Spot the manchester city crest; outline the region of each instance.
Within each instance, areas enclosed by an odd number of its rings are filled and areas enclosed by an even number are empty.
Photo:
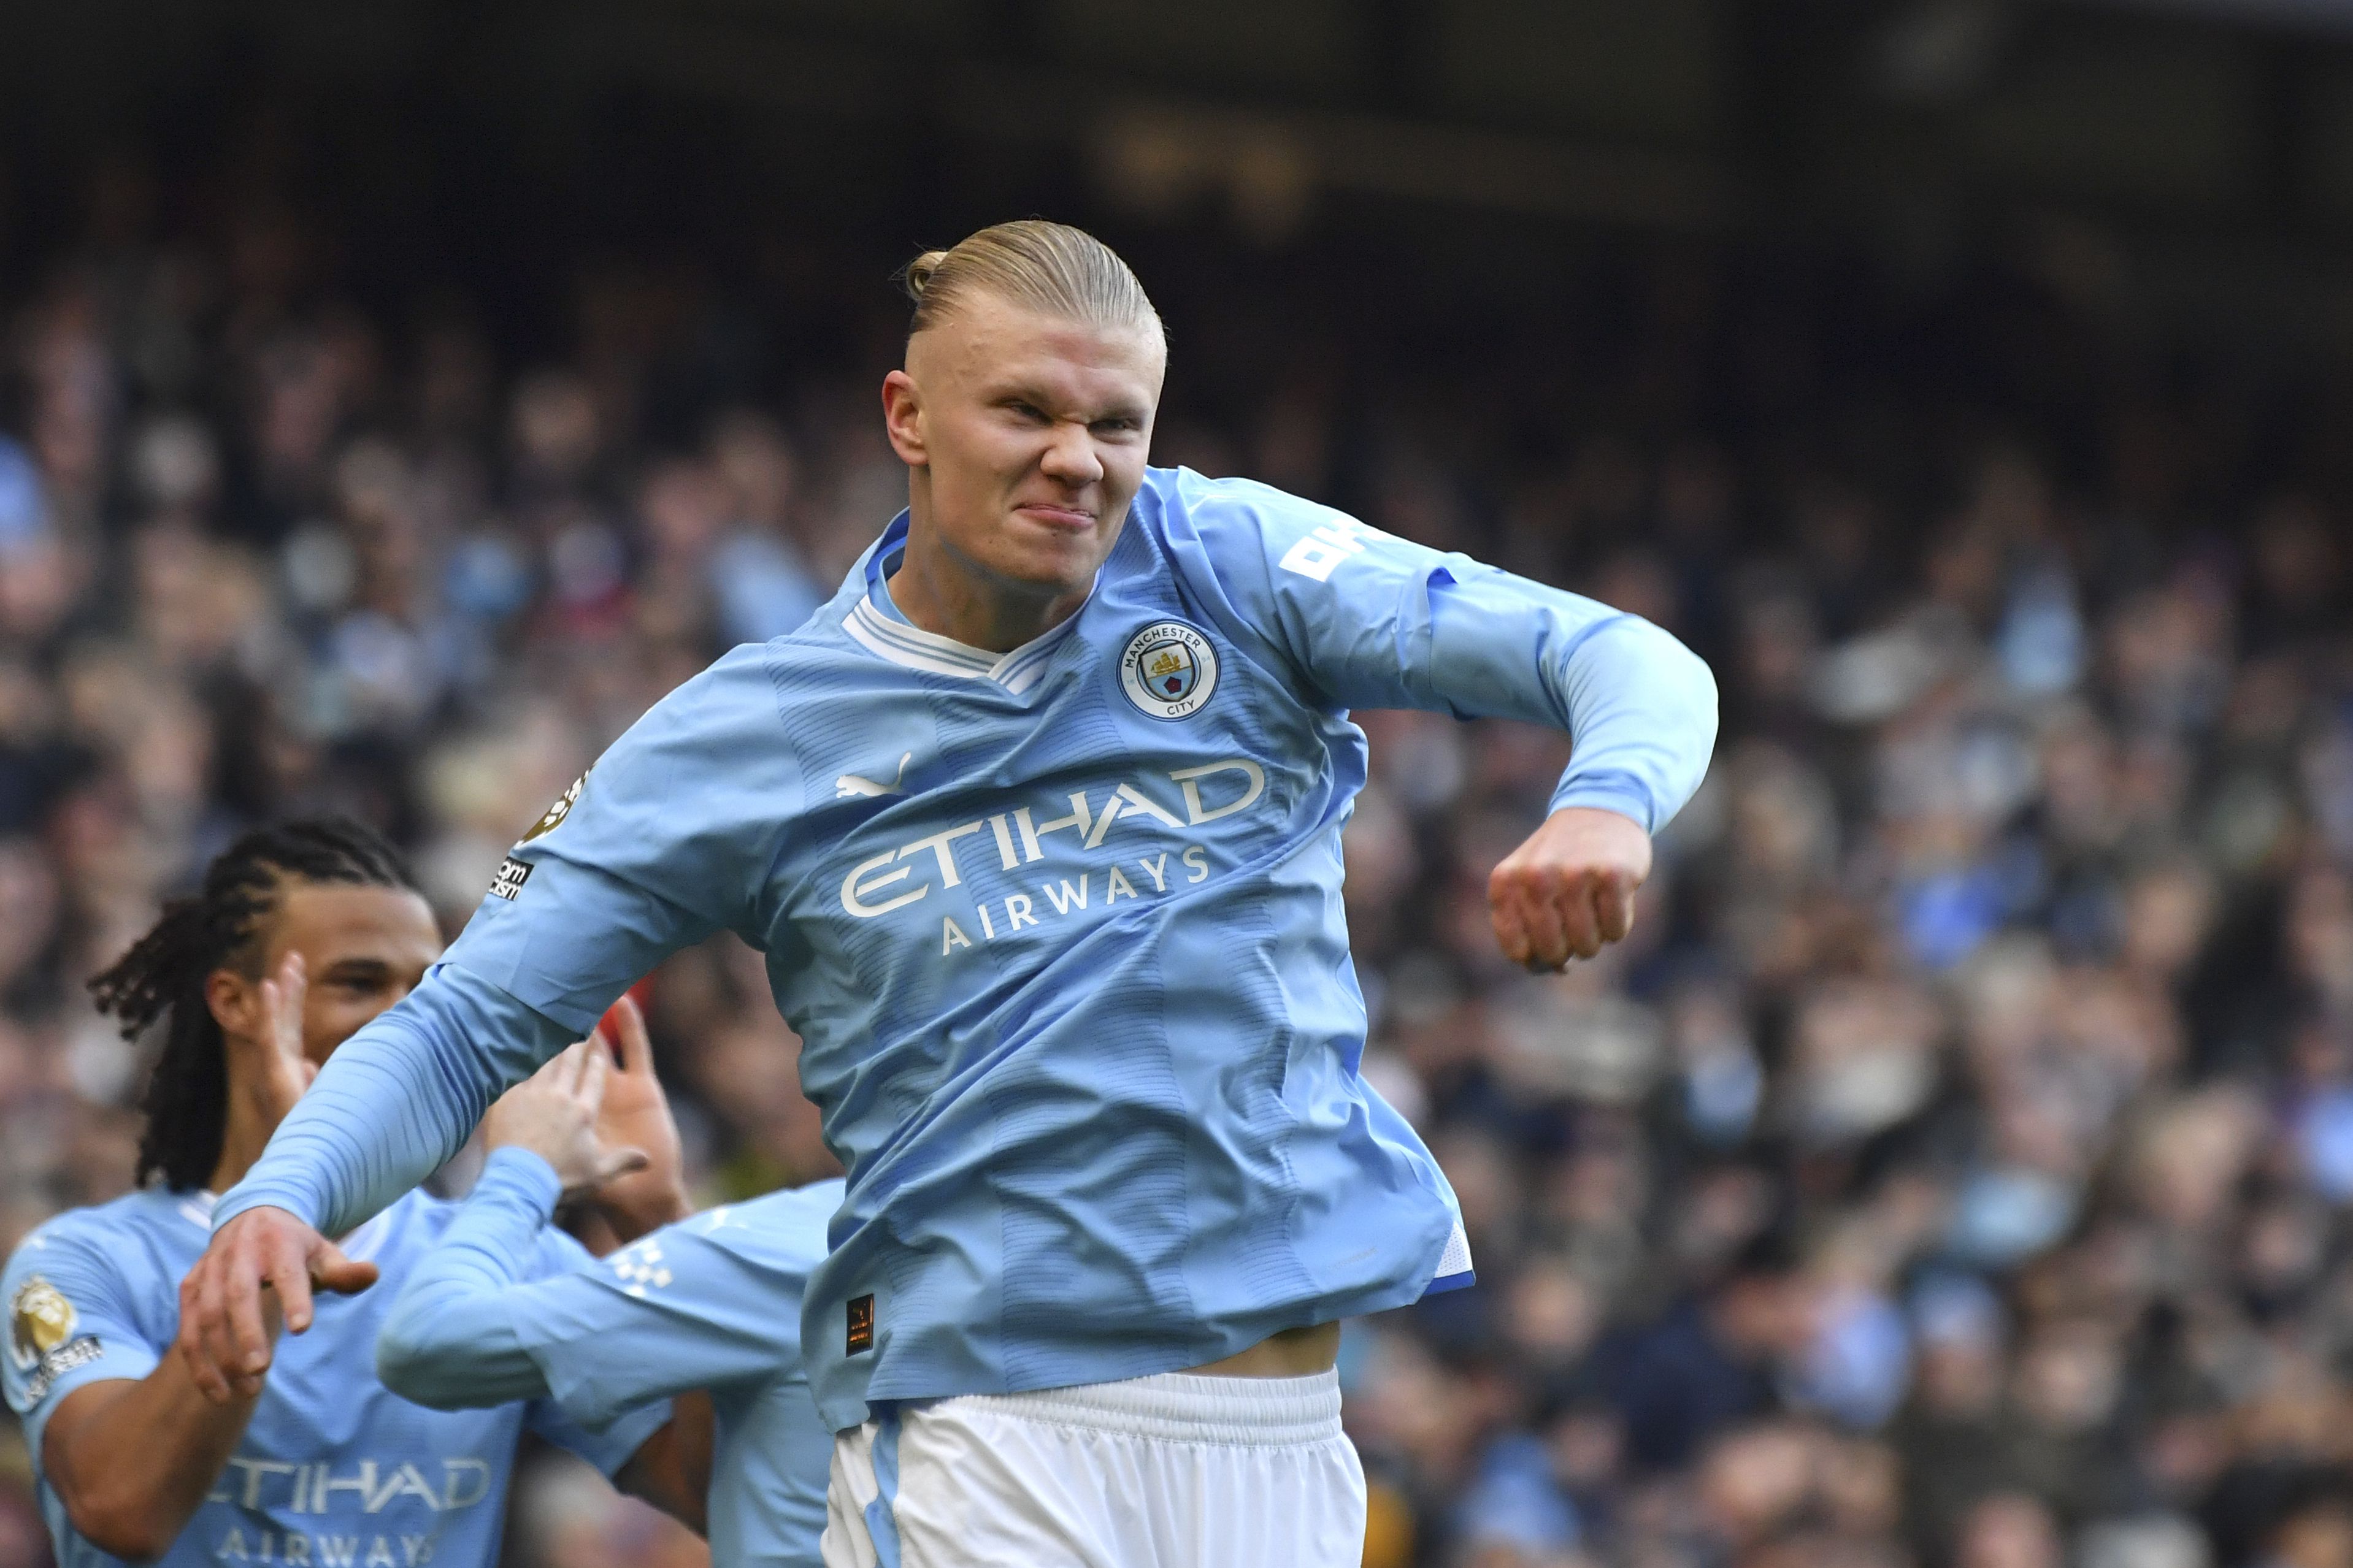
[[[1121,658],[1120,670],[1123,689],[1134,707],[1155,719],[1183,719],[1198,710],[1213,694],[1219,670],[1216,652],[1207,637],[1184,622],[1164,621],[1146,626],[1131,637]]]

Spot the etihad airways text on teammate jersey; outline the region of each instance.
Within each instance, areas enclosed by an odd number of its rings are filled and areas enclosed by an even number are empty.
[[[559,820],[516,847],[473,921],[425,986],[346,1044],[224,1211],[270,1202],[328,1226],[348,1223],[463,1136],[491,1092],[593,1022],[618,991],[681,944],[731,928],[765,951],[778,1005],[805,1039],[801,1077],[849,1172],[846,1197],[807,1292],[802,1342],[824,1417],[838,1429],[864,1418],[865,1402],[1098,1383],[1207,1363],[1287,1326],[1404,1304],[1471,1264],[1449,1187],[1416,1135],[1358,1075],[1366,1020],[1342,919],[1340,835],[1366,763],[1349,707],[1408,706],[1529,719],[1570,731],[1576,753],[1553,804],[1608,807],[1655,830],[1697,786],[1713,740],[1714,689],[1704,665],[1639,618],[1386,535],[1264,486],[1154,469],[1081,612],[1029,646],[997,656],[907,625],[888,595],[907,521],[894,521],[830,604],[792,636],[733,652],[659,704],[596,763]],[[380,1113],[386,1091],[412,1101],[401,1118]]]
[[[490,1568],[498,1559],[507,1485],[520,1434],[526,1425],[613,1472],[668,1416],[667,1407],[637,1411],[594,1436],[570,1421],[552,1400],[448,1414],[427,1410],[390,1394],[374,1375],[375,1338],[409,1266],[435,1244],[457,1206],[416,1192],[345,1238],[348,1254],[378,1264],[385,1280],[359,1296],[321,1296],[312,1329],[280,1339],[272,1369],[241,1441],[181,1536],[159,1562],[172,1568]],[[178,1283],[205,1249],[214,1204],[209,1194],[148,1190],[55,1217],[30,1234],[9,1260],[0,1284],[10,1312],[11,1342],[0,1372],[9,1405],[22,1416],[37,1474],[47,1421],[65,1397],[91,1382],[145,1377],[171,1350],[178,1328]],[[80,1536],[44,1477],[38,1496],[61,1568],[105,1568],[119,1562]],[[533,1279],[588,1262],[587,1254],[559,1232],[538,1235],[516,1267]]]

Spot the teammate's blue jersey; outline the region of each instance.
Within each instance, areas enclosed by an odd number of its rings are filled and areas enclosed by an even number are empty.
[[[520,1433],[526,1426],[613,1473],[668,1417],[667,1407],[647,1409],[591,1435],[546,1401],[444,1415],[394,1395],[374,1375],[374,1341],[406,1271],[448,1226],[456,1206],[417,1192],[397,1202],[343,1242],[346,1254],[378,1265],[381,1282],[357,1296],[320,1295],[310,1330],[279,1337],[273,1364],[237,1449],[162,1563],[176,1568],[488,1568],[498,1561],[506,1490]],[[11,1337],[0,1375],[9,1405],[21,1415],[37,1472],[47,1419],[66,1395],[91,1382],[144,1378],[172,1349],[179,1321],[178,1285],[207,1243],[213,1205],[209,1195],[150,1189],[51,1219],[25,1238],[0,1278]],[[119,1562],[74,1531],[62,1500],[42,1477],[38,1495],[60,1568],[98,1568]],[[523,1264],[533,1275],[563,1271],[587,1256],[567,1237],[553,1233],[534,1242]]]
[[[379,1342],[379,1367],[387,1384],[437,1408],[481,1404],[496,1398],[552,1396],[582,1426],[602,1428],[646,1403],[701,1389],[712,1396],[717,1429],[706,1524],[713,1562],[730,1568],[818,1568],[833,1435],[819,1418],[799,1352],[800,1305],[807,1277],[826,1253],[825,1229],[843,1194],[838,1179],[708,1211],[659,1230],[604,1259],[532,1281],[515,1268],[552,1214],[561,1189],[546,1162],[522,1150],[497,1151],[441,1247],[414,1268]]]
[[[1152,469],[1083,608],[1031,645],[997,656],[917,629],[877,606],[906,539],[902,515],[813,619],[791,636],[736,650],[654,707],[514,851],[444,967],[338,1054],[224,1211],[268,1202],[333,1226],[400,1190],[460,1141],[494,1092],[594,1023],[619,991],[676,948],[724,928],[764,951],[778,1005],[805,1040],[799,1070],[849,1178],[828,1258],[809,1282],[802,1340],[823,1415],[838,1429],[863,1418],[867,1401],[1073,1385],[1185,1368],[1228,1356],[1281,1329],[1402,1305],[1470,1265],[1451,1189],[1417,1136],[1357,1073],[1366,1022],[1343,921],[1341,836],[1367,760],[1350,707],[1410,707],[1538,721],[1570,731],[1575,750],[1552,804],[1610,808],[1655,831],[1698,785],[1714,740],[1714,685],[1704,664],[1639,617],[1399,540],[1261,485]]]

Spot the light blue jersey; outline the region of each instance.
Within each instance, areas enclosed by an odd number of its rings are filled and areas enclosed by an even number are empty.
[[[702,1389],[712,1396],[717,1430],[707,1514],[707,1535],[717,1568],[818,1568],[833,1435],[818,1416],[798,1348],[801,1303],[807,1279],[826,1254],[825,1226],[840,1203],[843,1183],[835,1180],[705,1212],[659,1230],[606,1258],[533,1281],[516,1268],[554,1212],[561,1187],[547,1162],[524,1150],[497,1150],[440,1248],[413,1269],[379,1342],[379,1370],[388,1386],[437,1409],[550,1396],[580,1426],[600,1430],[648,1403]]]
[[[404,1197],[343,1241],[347,1254],[379,1265],[382,1281],[356,1296],[321,1295],[310,1331],[280,1336],[274,1363],[237,1450],[162,1563],[175,1568],[483,1568],[498,1563],[504,1500],[518,1439],[526,1426],[613,1473],[668,1419],[667,1406],[641,1410],[592,1436],[547,1401],[450,1414],[426,1410],[389,1392],[374,1375],[374,1342],[405,1275],[448,1226],[456,1206],[418,1193]],[[11,1322],[9,1352],[0,1371],[9,1405],[22,1416],[37,1470],[48,1419],[65,1396],[90,1382],[146,1377],[177,1337],[179,1283],[207,1243],[213,1203],[208,1195],[149,1189],[49,1220],[23,1241],[0,1279]],[[100,1568],[119,1563],[74,1531],[62,1500],[42,1477],[38,1495],[60,1568]],[[528,1246],[516,1265],[533,1276],[566,1270],[587,1254],[554,1232]]]
[[[1715,687],[1703,663],[1640,618],[1395,538],[1260,484],[1152,469],[1083,608],[1032,644],[998,656],[919,630],[877,606],[906,540],[903,514],[800,631],[729,655],[655,706],[516,848],[444,966],[341,1050],[223,1209],[275,1204],[329,1229],[386,1202],[459,1144],[494,1094],[590,1026],[623,988],[678,947],[730,929],[764,952],[777,1005],[804,1039],[801,1078],[849,1175],[828,1258],[810,1279],[801,1340],[824,1418],[839,1430],[865,1418],[868,1402],[1085,1384],[1186,1368],[1228,1356],[1282,1329],[1403,1305],[1471,1268],[1451,1188],[1412,1130],[1358,1075],[1366,1021],[1343,921],[1341,834],[1366,767],[1351,707],[1409,707],[1542,721],[1570,732],[1575,752],[1552,804],[1613,809],[1655,832],[1698,786],[1714,741]]]

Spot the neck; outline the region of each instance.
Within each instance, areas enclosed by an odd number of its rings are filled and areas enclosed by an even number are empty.
[[[267,1115],[232,1083],[221,1154],[206,1186],[215,1194],[226,1193],[257,1163],[280,1119]]]
[[[1029,643],[1075,614],[1086,601],[1089,588],[1069,591],[1012,582],[982,567],[946,542],[918,508],[911,508],[910,529],[900,569],[889,579],[888,589],[897,608],[913,626],[973,647],[1003,654]]]
[[[271,1075],[255,1070],[256,1044],[236,1037],[225,1037],[227,1105],[221,1152],[209,1182],[209,1191],[223,1194],[258,1162],[271,1137],[301,1090],[280,1084],[274,1093]]]

